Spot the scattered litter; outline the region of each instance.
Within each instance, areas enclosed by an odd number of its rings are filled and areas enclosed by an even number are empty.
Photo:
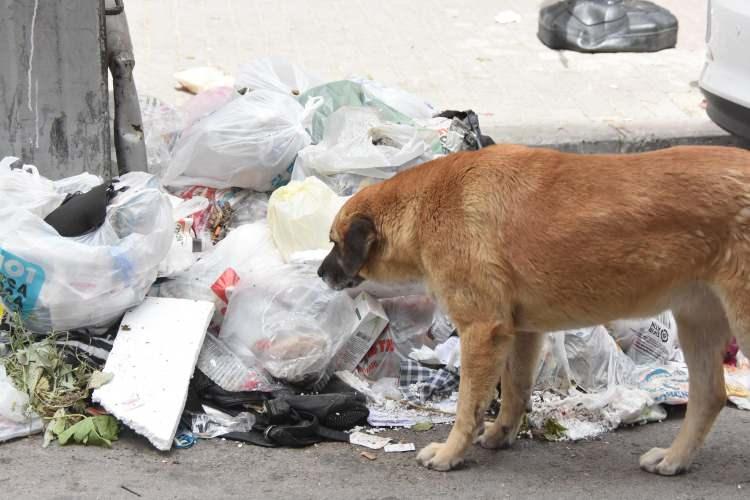
[[[217,68],[209,67],[195,67],[175,73],[173,77],[177,80],[179,87],[191,93],[196,94],[217,87],[233,86],[234,82],[233,78]]]
[[[122,323],[130,326],[128,330],[120,329],[104,370],[114,375],[112,382],[94,391],[92,398],[125,424],[146,437],[158,450],[169,450],[173,443],[187,396],[187,389],[214,308],[213,303],[180,299],[146,298],[142,304],[125,315]]]
[[[506,10],[500,12],[496,15],[494,19],[496,23],[502,24],[506,24],[519,23],[521,20],[521,16],[514,11],[510,10]]]
[[[535,392],[532,397],[532,411],[528,415],[528,426],[532,434],[553,441],[590,439],[617,428],[621,425],[641,423],[663,420],[666,416],[664,409],[654,403],[650,395],[644,391],[623,386],[614,386],[605,392],[592,394],[573,393],[564,398],[552,392]]]
[[[398,452],[405,452],[416,451],[415,443],[397,443],[395,444],[389,444],[384,447],[384,451],[387,453]]]
[[[369,452],[364,452],[364,451],[360,453],[360,456],[367,459],[368,460],[373,461],[377,459],[377,455],[374,454]]]
[[[350,443],[376,450],[381,449],[387,445],[392,439],[390,438],[377,436],[362,432],[355,432],[350,435]]]
[[[234,416],[229,415],[216,409],[203,405],[204,413],[193,415],[192,420],[192,432],[196,437],[204,439],[209,439],[225,435],[232,432],[249,432],[252,428],[256,420],[253,414],[246,412],[241,412]]]

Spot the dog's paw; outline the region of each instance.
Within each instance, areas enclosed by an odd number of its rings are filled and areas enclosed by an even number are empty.
[[[479,444],[483,448],[492,450],[505,449],[509,448],[513,444],[513,440],[509,433],[500,432],[496,434],[485,433],[481,435],[475,440],[475,444]]]
[[[669,449],[657,448],[653,448],[640,457],[640,467],[645,470],[651,473],[667,476],[671,476],[683,473],[687,470],[688,464],[683,463],[670,457]]]
[[[463,457],[452,456],[447,451],[445,443],[432,443],[422,449],[417,456],[417,461],[422,465],[429,469],[440,471],[449,471],[457,467],[463,463]]]

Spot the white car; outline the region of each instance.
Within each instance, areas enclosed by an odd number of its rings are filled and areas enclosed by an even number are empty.
[[[707,46],[706,63],[700,81],[700,86],[706,98],[708,115],[718,125],[733,134],[750,140],[750,0],[709,0],[707,32],[706,36]]]

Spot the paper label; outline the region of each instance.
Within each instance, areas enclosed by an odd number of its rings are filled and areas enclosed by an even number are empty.
[[[44,270],[39,265],[34,264],[0,248],[0,299],[10,311],[21,312],[22,317],[27,317],[34,309],[45,280]]]

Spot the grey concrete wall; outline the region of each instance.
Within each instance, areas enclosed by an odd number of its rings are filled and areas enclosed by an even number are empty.
[[[55,179],[87,171],[107,177],[111,177],[107,76],[103,55],[105,46],[103,0],[0,0],[0,157],[10,155],[22,157],[25,162],[36,165],[43,175]]]

